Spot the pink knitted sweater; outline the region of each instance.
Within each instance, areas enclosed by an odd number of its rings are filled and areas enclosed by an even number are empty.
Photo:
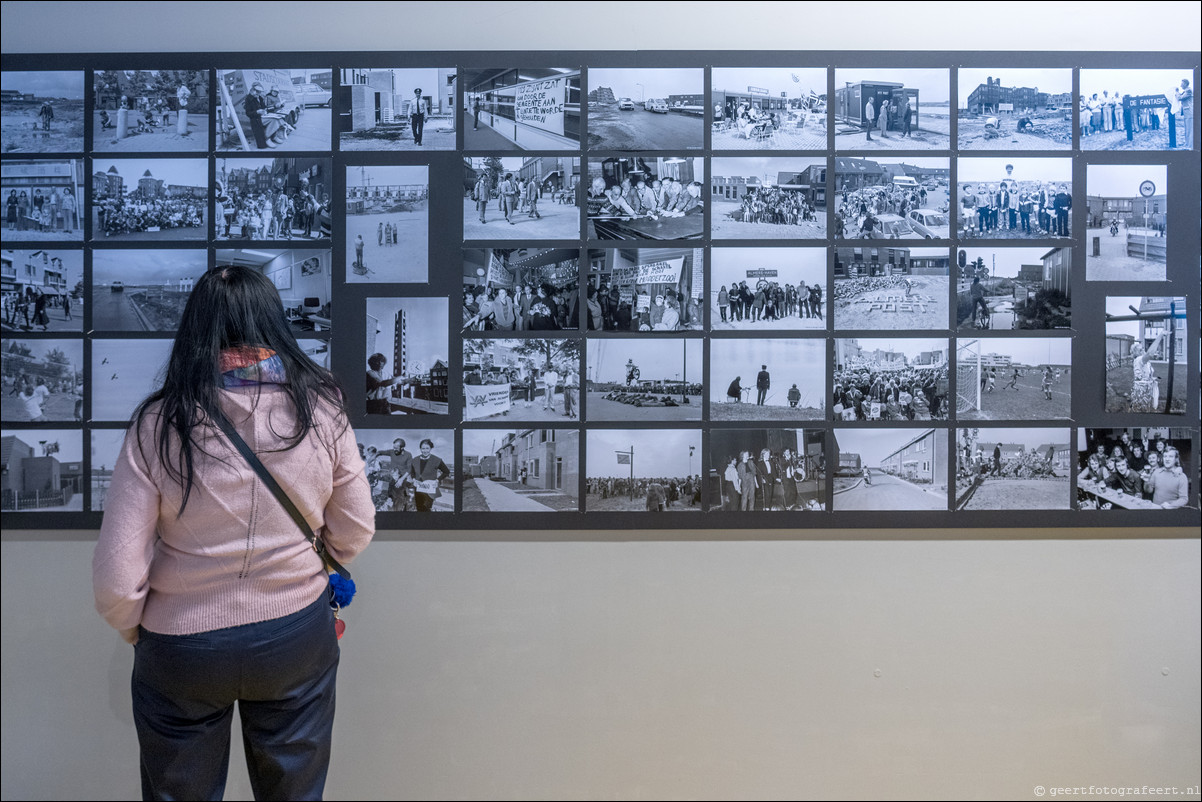
[[[178,513],[184,492],[162,466],[152,431],[158,419],[151,411],[139,431],[129,430],[114,470],[92,567],[97,611],[131,643],[136,639],[138,625],[159,634],[190,634],[268,620],[297,612],[327,590],[327,575],[322,561],[286,512],[224,435],[213,429],[201,442],[203,453],[197,448],[193,489],[182,517]],[[284,441],[274,433],[291,431],[295,417],[286,392],[274,385],[222,390],[222,406],[237,431],[261,459],[338,561],[347,563],[366,547],[374,533],[374,507],[353,431],[348,425],[341,431],[335,411],[323,403],[315,410],[316,428],[295,449],[274,452]]]

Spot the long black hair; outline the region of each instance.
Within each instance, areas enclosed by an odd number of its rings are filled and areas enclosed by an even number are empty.
[[[195,284],[181,317],[161,388],[140,403],[130,422],[137,433],[149,414],[157,418],[152,431],[159,458],[170,478],[179,482],[183,490],[181,515],[193,488],[196,450],[200,447],[195,435],[198,427],[213,428],[213,422],[224,415],[219,404],[223,381],[220,365],[220,351],[238,346],[272,349],[283,364],[287,382],[279,386],[287,393],[295,410],[296,430],[277,434],[285,442],[282,451],[297,447],[314,428],[314,408],[319,401],[332,404],[344,426],[348,424],[343,393],[335,375],[313,362],[300,348],[291,334],[276,287],[261,272],[245,266],[220,266],[205,273]]]

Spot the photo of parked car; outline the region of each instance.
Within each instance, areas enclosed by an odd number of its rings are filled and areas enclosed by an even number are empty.
[[[947,215],[936,210],[928,209],[917,209],[909,211],[908,221],[912,229],[918,234],[928,239],[948,239],[950,235],[950,225]]]
[[[664,99],[658,98],[647,99],[645,103],[645,109],[650,112],[661,113],[667,114],[669,110],[668,105]]]
[[[624,97],[618,100],[618,111],[635,110],[635,104],[631,98]]]
[[[332,98],[332,94],[331,90],[322,88],[316,84],[310,83],[294,84],[293,91],[297,102],[304,106],[329,106]]]

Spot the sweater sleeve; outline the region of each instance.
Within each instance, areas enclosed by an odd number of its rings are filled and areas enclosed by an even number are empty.
[[[359,455],[353,428],[347,424],[335,443],[335,458],[332,494],[325,508],[323,540],[330,554],[341,563],[348,563],[369,545],[375,531],[375,510],[365,472],[364,460]]]

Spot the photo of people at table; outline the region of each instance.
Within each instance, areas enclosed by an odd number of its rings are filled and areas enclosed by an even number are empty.
[[[655,240],[700,239],[704,228],[705,173],[704,158],[679,156],[645,157],[630,154],[588,160],[589,180],[580,198],[588,219],[588,239],[646,239]]]
[[[1135,509],[1139,510],[1174,509],[1197,505],[1196,488],[1192,486],[1190,471],[1194,430],[1173,427],[1131,427],[1127,428],[1091,428],[1078,430],[1077,451],[1077,508],[1083,510]]]
[[[827,70],[822,68],[719,68],[711,69],[711,142],[713,150],[827,150]]]

